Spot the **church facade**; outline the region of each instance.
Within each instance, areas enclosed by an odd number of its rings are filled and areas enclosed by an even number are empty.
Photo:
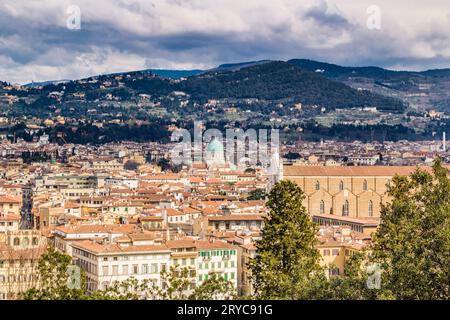
[[[381,204],[389,202],[389,197],[387,194],[387,186],[395,175],[408,175],[414,172],[418,168],[414,166],[357,166],[337,167],[315,166],[284,166],[284,178],[297,183],[306,194],[303,204],[311,215],[333,215],[352,218],[380,218]],[[430,167],[423,167],[424,170],[430,171]]]

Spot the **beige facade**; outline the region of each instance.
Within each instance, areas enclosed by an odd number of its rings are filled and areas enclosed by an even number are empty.
[[[38,231],[32,230],[19,230],[14,232],[0,233],[0,300],[9,300],[18,299],[22,293],[38,284],[38,264],[40,256],[46,251],[46,238],[42,237]]]
[[[308,211],[311,215],[324,214],[356,218],[376,218],[380,216],[381,204],[388,202],[387,187],[395,175],[408,175],[414,172],[418,168],[413,166],[370,166],[348,167],[326,167],[284,166],[284,175],[285,179],[296,182],[306,194],[304,204]],[[429,170],[429,166],[420,169]]]

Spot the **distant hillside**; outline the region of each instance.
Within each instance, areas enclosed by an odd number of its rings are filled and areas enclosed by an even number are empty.
[[[434,69],[420,72],[410,71],[395,71],[373,66],[361,67],[347,67],[328,63],[305,59],[292,59],[287,62],[304,69],[321,73],[327,77],[361,77],[379,79],[390,80],[398,78],[414,78],[426,76],[433,77],[441,77],[443,76],[450,77],[450,68],[444,69]]]
[[[68,82],[72,80],[63,79],[65,80],[54,80],[39,82],[34,82],[26,84],[24,85],[27,87],[36,87],[40,86],[55,85]]]
[[[268,63],[273,61],[269,60],[261,60],[259,61],[253,61],[237,63],[232,63],[219,65],[217,68],[215,68],[208,70],[209,72],[216,71],[236,71],[246,67],[249,67],[263,64]]]
[[[202,70],[196,70],[198,69],[192,70],[179,70],[159,69],[150,69],[151,72],[156,75],[161,77],[168,78],[178,79],[181,78],[193,76],[204,73],[206,71]]]
[[[372,66],[364,67],[346,67],[312,60],[302,59],[293,59],[288,61],[288,63],[292,64],[304,69],[322,74],[326,77],[336,78],[339,77],[361,77],[381,79],[390,79],[394,78],[403,77],[420,76],[420,73],[411,72],[405,71],[394,71]]]
[[[355,90],[346,85],[326,78],[320,74],[299,68],[293,64],[279,61],[280,62],[269,62],[239,69],[238,71],[222,71],[210,72],[190,78],[179,85],[179,89],[199,98],[253,98],[269,100],[277,100],[289,98],[295,98],[304,104],[324,106],[329,108],[376,107],[381,110],[404,111],[404,106],[401,101],[364,91]]]
[[[401,100],[411,108],[418,111],[431,110],[450,111],[450,101],[449,97],[450,83],[450,69],[437,69],[418,72],[410,71],[394,71],[376,67],[346,67],[317,61],[302,59],[295,59],[287,61],[291,64],[310,71],[323,75],[329,79],[339,81],[351,87],[365,89],[375,93]]]

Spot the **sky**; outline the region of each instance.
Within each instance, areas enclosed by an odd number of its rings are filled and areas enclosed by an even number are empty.
[[[78,79],[98,74],[155,68],[176,69],[206,69],[225,63],[260,60],[286,60],[294,58],[305,58],[351,66],[374,65],[399,70],[424,70],[434,68],[450,68],[450,0],[412,1],[408,0],[166,0],[0,0],[0,80],[16,83],[66,79]]]

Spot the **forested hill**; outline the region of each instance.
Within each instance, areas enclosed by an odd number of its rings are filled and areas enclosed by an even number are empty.
[[[331,109],[338,108],[367,107],[376,107],[381,110],[403,111],[405,107],[401,101],[364,91],[359,91],[341,83],[326,78],[320,74],[302,69],[289,63],[280,61],[261,64],[240,69],[238,71],[212,72],[189,78],[179,84],[179,90],[184,91],[197,98],[253,98],[269,100],[278,100],[288,98],[295,98],[303,104],[324,106]]]
[[[404,103],[400,100],[374,93],[368,90],[361,90],[355,89],[343,83],[325,77],[319,73],[303,69],[288,62],[276,61],[261,61],[242,65],[228,65],[182,79],[173,79],[156,75],[148,70],[98,76],[85,79],[28,88],[24,90],[13,90],[8,92],[21,98],[21,106],[27,106],[41,110],[54,105],[59,105],[63,109],[73,103],[79,109],[81,105],[98,104],[105,101],[137,102],[141,95],[151,95],[153,100],[170,96],[174,92],[183,92],[189,95],[190,105],[205,103],[208,99],[253,99],[264,100],[268,107],[264,110],[270,113],[280,101],[300,102],[304,105],[324,107],[328,110],[361,107],[375,107],[379,110],[397,112],[402,112],[405,108]]]
[[[349,67],[306,59],[293,59],[288,61],[289,64],[295,65],[303,69],[320,73],[329,78],[354,77],[359,77],[383,80],[390,80],[402,78],[409,81],[411,78],[430,77],[450,76],[450,69],[436,69],[418,72],[412,71],[395,71],[374,66],[358,67]]]

